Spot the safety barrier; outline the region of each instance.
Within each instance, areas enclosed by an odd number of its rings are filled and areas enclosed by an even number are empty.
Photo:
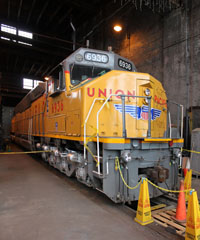
[[[134,187],[130,187],[126,182],[123,177],[123,175],[120,166],[119,159],[117,156],[115,159],[115,164],[118,168],[114,170],[119,170],[120,175],[122,180],[126,187],[130,189],[135,189],[140,186],[140,191],[139,196],[136,216],[134,220],[141,225],[145,225],[149,224],[153,222],[153,219],[151,215],[151,211],[150,200],[149,196],[148,183],[152,185],[154,187],[159,189],[163,191],[174,193],[179,193],[179,200],[178,204],[180,209],[179,209],[179,214],[182,210],[186,211],[184,203],[185,205],[184,195],[180,195],[184,193],[185,193],[186,199],[188,195],[188,207],[186,221],[186,227],[185,240],[198,239],[200,239],[200,217],[199,204],[198,200],[197,193],[194,189],[191,189],[191,182],[192,170],[188,170],[184,183],[184,188],[183,186],[183,182],[180,188],[185,190],[173,190],[165,189],[161,187],[156,185],[146,178],[142,178],[138,184]],[[185,186],[190,188],[184,189]],[[176,220],[180,220],[178,219],[175,218]],[[180,208],[180,204],[181,204],[181,208]]]

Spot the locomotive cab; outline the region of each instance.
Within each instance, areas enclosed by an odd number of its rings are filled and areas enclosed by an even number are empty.
[[[112,70],[131,71],[136,71],[136,67],[131,61],[116,54],[111,51],[109,52],[101,51],[93,50],[95,49],[80,48],[63,61],[62,64],[65,74],[66,84],[66,88],[68,92],[72,89],[76,88],[78,84],[79,85],[92,80],[103,75]]]

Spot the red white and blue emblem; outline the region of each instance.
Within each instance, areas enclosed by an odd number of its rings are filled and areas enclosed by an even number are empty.
[[[139,106],[130,105],[126,105],[125,108],[125,113],[130,115],[132,117],[139,120],[148,120],[148,106],[142,105],[144,106],[139,107]],[[161,114],[161,110],[153,108],[151,108],[151,120],[156,120],[156,118],[159,118]],[[115,109],[121,113],[122,113],[122,104],[114,104]]]

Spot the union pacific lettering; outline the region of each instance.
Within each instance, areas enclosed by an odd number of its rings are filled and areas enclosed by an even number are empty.
[[[162,105],[167,106],[166,100],[161,98],[162,97],[157,97],[155,94],[154,99],[154,101],[159,104]]]
[[[135,96],[135,90],[134,90],[128,91],[130,90],[125,91],[120,89],[115,90],[111,89],[105,89],[107,88],[102,89],[98,88],[99,89],[93,88],[87,88],[87,95],[90,97],[94,97],[96,95],[99,97],[107,97],[112,94],[129,95],[134,98]],[[116,98],[120,98],[119,96]]]

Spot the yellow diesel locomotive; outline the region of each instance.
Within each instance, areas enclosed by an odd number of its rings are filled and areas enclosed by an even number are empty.
[[[57,75],[52,75],[46,83],[40,84],[26,95],[22,101],[16,106],[14,116],[12,120],[12,130],[11,135],[13,140],[25,147],[33,150],[38,149],[51,151],[42,153],[42,158],[51,165],[70,177],[74,176],[80,181],[88,186],[98,189],[104,193],[115,202],[129,202],[139,199],[139,189],[130,189],[137,184],[141,177],[147,177],[156,184],[164,188],[175,189],[177,185],[178,165],[181,158],[181,148],[183,143],[182,134],[182,106],[177,105],[177,125],[172,127],[167,98],[161,83],[149,74],[137,72],[132,62],[110,51],[101,51],[84,48],[80,48],[70,55],[59,65]],[[163,194],[160,190],[149,186],[150,197],[155,197]],[[119,161],[122,177],[117,167],[117,161]]]

